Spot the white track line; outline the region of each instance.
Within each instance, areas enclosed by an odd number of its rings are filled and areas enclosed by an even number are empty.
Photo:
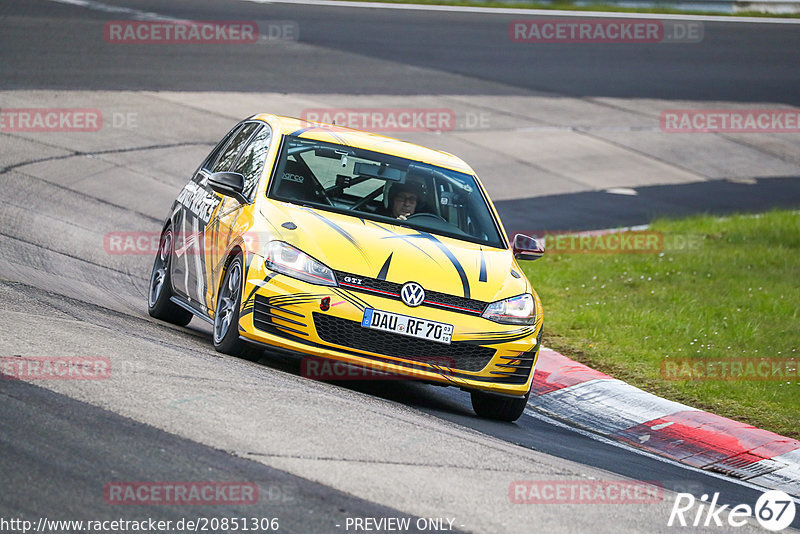
[[[187,22],[187,21],[163,15],[157,13],[144,11],[136,9],[106,4],[92,0],[48,0],[55,3],[65,4],[108,13],[125,15],[135,20],[152,21]]]
[[[725,16],[663,14],[577,11],[476,7],[462,6],[406,4],[371,2],[358,2],[335,0],[239,0],[259,4],[291,4],[316,6],[396,10],[410,10],[505,15],[515,15],[561,17],[627,19],[676,20],[690,21],[777,24],[800,25],[800,19],[790,19]],[[152,12],[106,4],[92,0],[48,0],[54,2],[110,13],[125,14],[137,20],[154,20],[178,22],[182,20]]]
[[[279,4],[277,3],[320,6],[398,10],[412,10],[488,14],[563,17],[633,19],[676,20],[714,22],[757,23],[780,24],[800,24],[800,19],[793,19],[727,16],[642,13],[575,11],[532,9],[479,7],[465,6],[431,5],[367,2],[332,0],[239,0],[263,4]]]

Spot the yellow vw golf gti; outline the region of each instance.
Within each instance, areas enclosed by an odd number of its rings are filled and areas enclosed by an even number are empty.
[[[495,209],[474,171],[458,157],[386,137],[341,127],[262,113],[240,122],[218,143],[176,198],[164,224],[150,282],[148,304],[150,316],[183,326],[195,315],[213,325],[213,344],[219,352],[249,358],[259,357],[265,350],[287,352],[324,362],[469,390],[474,410],[479,416],[513,422],[521,415],[527,403],[540,346],[543,316],[539,297],[519,267],[518,260],[535,260],[545,252],[537,240],[520,234],[509,240]]]

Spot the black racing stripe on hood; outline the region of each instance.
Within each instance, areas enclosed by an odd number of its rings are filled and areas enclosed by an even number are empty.
[[[353,236],[343,228],[336,223],[319,214],[315,211],[309,210],[304,210],[321,220],[330,227],[349,241],[361,254],[365,260],[369,261],[368,257],[362,248]]]
[[[470,293],[470,285],[465,270],[459,261],[450,249],[434,236],[425,232],[418,231],[420,234],[411,237],[425,238],[433,242],[445,255],[450,261],[457,272],[461,280],[464,297],[468,299],[471,298]]]
[[[391,235],[383,239],[399,238],[406,242],[424,254],[430,259],[437,263],[439,262],[424,250],[411,241],[411,238],[417,237],[397,233],[373,221],[368,221],[373,225],[382,230],[383,230]]]
[[[387,277],[389,268],[393,254],[393,251],[387,258],[382,267],[377,277],[378,281],[379,280],[385,281]]]

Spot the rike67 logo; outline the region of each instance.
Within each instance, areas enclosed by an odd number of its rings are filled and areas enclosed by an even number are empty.
[[[760,496],[753,507],[747,504],[740,504],[729,509],[729,505],[718,505],[719,493],[714,493],[710,501],[707,494],[702,495],[699,500],[689,493],[678,493],[675,500],[667,525],[669,526],[718,527],[740,527],[746,525],[748,517],[755,517],[759,524],[764,528],[771,531],[779,531],[789,527],[794,519],[796,511],[795,503],[791,497],[781,490],[768,490]]]

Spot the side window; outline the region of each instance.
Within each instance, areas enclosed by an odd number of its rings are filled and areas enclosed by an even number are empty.
[[[255,130],[259,127],[259,123],[246,123],[232,138],[232,139],[224,149],[211,170],[212,173],[217,172],[228,171],[235,160],[240,150],[248,140]]]
[[[203,163],[202,168],[210,172],[222,151],[228,145],[230,140],[244,127],[240,124],[233,128],[217,145],[207,157]]]
[[[233,171],[244,175],[244,196],[249,199],[252,199],[252,194],[256,187],[264,167],[266,156],[270,146],[271,136],[271,131],[268,126],[264,126],[254,137],[243,151],[236,164]]]

